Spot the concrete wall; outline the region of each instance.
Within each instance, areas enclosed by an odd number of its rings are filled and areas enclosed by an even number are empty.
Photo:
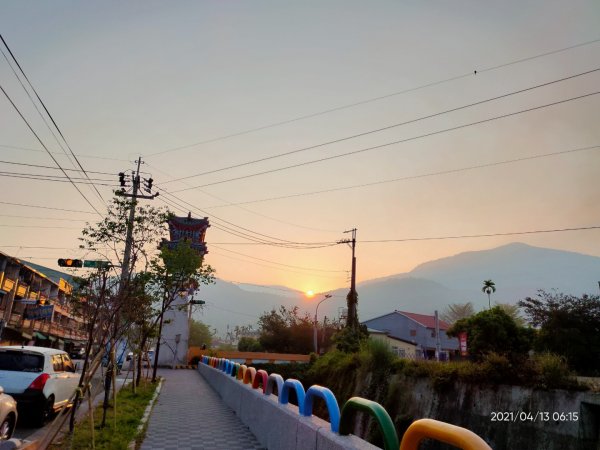
[[[295,405],[279,405],[277,396],[263,394],[262,389],[252,389],[249,384],[245,384],[221,371],[201,363],[198,368],[201,374],[224,401],[238,416],[257,438],[261,444],[270,450],[340,450],[344,449],[373,450],[378,448],[355,436],[344,436],[331,432],[329,423],[315,416],[307,417],[301,417]]]
[[[396,384],[394,404],[387,403],[386,408],[394,420],[402,419],[410,421],[426,417],[446,422],[466,428],[479,435],[494,449],[566,450],[600,450],[600,394],[596,393],[559,390],[544,390],[505,385],[495,386],[485,386],[460,383],[455,383],[443,389],[433,389],[430,382],[425,379],[391,379],[391,385]],[[546,418],[542,415],[537,412],[549,413]]]

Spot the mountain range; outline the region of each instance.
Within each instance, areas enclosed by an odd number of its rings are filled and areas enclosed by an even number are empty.
[[[467,252],[421,264],[409,272],[366,281],[357,284],[359,299],[358,311],[360,320],[366,320],[397,310],[433,315],[434,310],[442,311],[450,303],[473,302],[476,310],[480,310],[487,306],[489,298],[481,291],[483,280],[492,279],[498,289],[492,296],[492,301],[513,304],[526,297],[535,295],[538,289],[551,289],[570,294],[597,293],[600,276],[600,258],[573,252],[536,247],[520,243],[514,243],[488,250]],[[281,286],[264,286],[249,284],[237,284],[218,279],[215,284],[202,287],[198,297],[208,302],[202,310],[194,313],[196,318],[217,329],[220,335],[238,325],[252,324],[256,330],[257,318],[264,312],[282,305],[289,307],[298,306],[301,311],[314,315],[314,305],[324,297],[319,293],[311,300],[306,299],[302,292]],[[325,314],[330,318],[338,316],[339,309],[345,306],[345,298],[350,288],[345,287],[329,292],[333,297],[322,303],[319,309],[319,321]]]

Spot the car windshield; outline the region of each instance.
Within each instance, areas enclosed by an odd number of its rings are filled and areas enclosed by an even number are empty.
[[[0,370],[10,371],[31,372],[41,372],[43,369],[43,356],[37,354],[25,353],[18,351],[0,351]]]

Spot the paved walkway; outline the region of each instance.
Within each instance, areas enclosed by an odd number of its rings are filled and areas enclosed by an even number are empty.
[[[173,450],[205,449],[240,450],[262,449],[255,437],[228,406],[222,401],[220,397],[206,382],[197,370],[165,370],[159,370],[159,375],[165,378],[161,391],[149,419],[146,436],[140,449]]]

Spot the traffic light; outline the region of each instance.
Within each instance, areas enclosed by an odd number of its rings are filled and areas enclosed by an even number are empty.
[[[96,260],[85,260],[83,263],[83,267],[88,268],[93,268],[106,269],[112,267],[112,263],[110,261]]]
[[[118,173],[119,177],[120,186],[123,187],[125,186],[125,173],[123,172]]]
[[[206,303],[204,300],[190,300],[189,303],[193,305],[202,305]]]
[[[145,190],[150,193],[152,189],[153,181],[153,180],[154,179],[150,178],[146,180],[146,188]]]
[[[83,261],[78,259],[58,259],[58,264],[60,267],[64,267],[79,268],[83,267]]]

